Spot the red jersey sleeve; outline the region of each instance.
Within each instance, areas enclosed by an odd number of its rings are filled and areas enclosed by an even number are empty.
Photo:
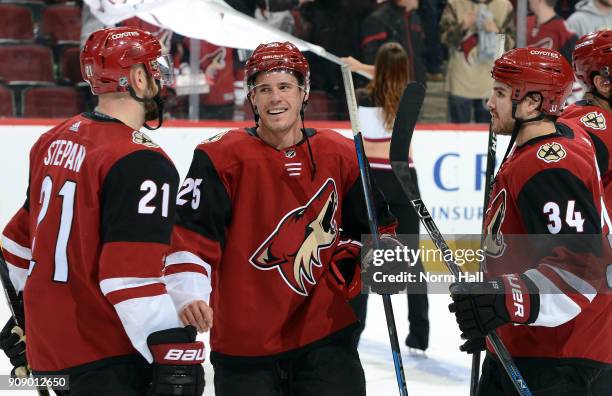
[[[177,221],[173,232],[171,250],[165,261],[165,276],[168,289],[179,311],[188,303],[195,300],[208,301],[211,290],[211,273],[221,261],[223,248],[225,244],[226,232],[231,219],[231,204],[228,190],[212,161],[205,151],[199,148],[195,152],[191,166],[178,194],[177,201]]]

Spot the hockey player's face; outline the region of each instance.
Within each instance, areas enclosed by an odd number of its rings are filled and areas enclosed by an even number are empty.
[[[514,126],[515,121],[512,116],[511,88],[506,84],[494,81],[492,95],[487,102],[487,107],[489,108],[491,115],[491,128],[493,132],[503,135],[510,135]]]
[[[296,127],[299,127],[300,111],[305,95],[303,89],[294,75],[284,72],[273,72],[271,73],[262,73],[257,76],[252,93],[252,101],[259,114],[261,127],[275,133],[284,133],[289,131]]]

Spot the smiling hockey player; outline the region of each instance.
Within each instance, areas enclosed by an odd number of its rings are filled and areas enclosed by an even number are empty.
[[[247,62],[245,81],[249,99],[255,115],[255,127],[221,133],[197,146],[188,175],[178,195],[178,220],[173,237],[172,250],[166,261],[166,276],[168,285],[185,322],[195,324],[202,330],[210,327],[214,311],[214,326],[211,332],[211,357],[215,370],[215,390],[217,395],[278,395],[287,390],[300,395],[365,395],[365,379],[357,351],[350,338],[357,321],[347,301],[346,290],[339,287],[344,279],[345,287],[350,287],[355,265],[347,252],[360,250],[354,243],[341,243],[340,234],[355,240],[369,231],[354,143],[331,130],[302,128],[309,91],[309,64],[293,43],[261,44]],[[381,194],[375,189],[375,198],[381,233],[393,232],[396,224]],[[332,269],[342,268],[341,257],[350,261],[343,273]],[[211,287],[210,308],[207,303]]]
[[[511,135],[516,144],[501,166],[494,183],[485,221],[486,274],[489,282],[454,284],[451,288],[452,303],[449,308],[455,313],[463,337],[469,341],[461,348],[470,352],[483,336],[496,329],[534,395],[602,395],[609,391],[611,383],[608,368],[612,362],[612,303],[606,283],[606,263],[601,258],[608,251],[602,240],[602,218],[607,216],[603,203],[603,191],[592,145],[578,126],[569,122],[555,122],[571,89],[573,74],[568,62],[557,51],[535,48],[519,48],[508,52],[495,62],[492,72],[494,81],[493,95],[488,103],[492,116],[492,129],[498,134]],[[515,395],[516,391],[489,345],[477,395]]]

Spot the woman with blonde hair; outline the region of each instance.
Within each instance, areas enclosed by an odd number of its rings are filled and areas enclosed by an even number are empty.
[[[412,79],[410,72],[410,59],[401,45],[395,42],[383,44],[377,53],[373,71],[374,77],[365,88],[357,90],[358,111],[361,124],[365,151],[369,161],[375,181],[385,196],[392,212],[398,220],[397,235],[403,235],[400,240],[412,249],[418,249],[419,241],[419,220],[402,189],[391,168],[389,160],[389,151],[393,124],[401,96],[406,86]],[[411,284],[408,290],[408,316],[410,330],[405,342],[408,347],[424,351],[428,346],[429,332],[427,284]],[[362,324],[356,336],[356,343],[364,327],[367,304],[367,295],[360,295],[352,301],[352,305]],[[408,270],[417,274],[423,271],[423,266],[420,260]],[[414,181],[418,180],[413,165],[412,156],[407,153]]]

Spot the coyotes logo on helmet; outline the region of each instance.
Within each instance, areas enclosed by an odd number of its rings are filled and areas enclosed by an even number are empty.
[[[596,130],[606,130],[606,122],[605,118],[602,113],[599,113],[594,111],[588,113],[579,119],[587,127]]]
[[[337,237],[338,229],[334,219],[338,204],[338,196],[334,180],[329,178],[305,205],[292,210],[281,219],[276,228],[270,235],[257,249],[249,260],[252,265],[261,270],[277,270],[285,282],[294,292],[303,296],[308,296],[308,288],[306,282],[314,286],[317,281],[314,275],[314,266],[321,267],[320,251],[332,246]]]
[[[501,231],[502,224],[504,220],[506,209],[506,190],[502,189],[493,200],[487,211],[486,216],[489,220],[485,227],[485,236],[483,245],[486,255],[494,257],[499,257],[504,253],[506,246],[503,235]]]
[[[546,163],[557,162],[565,158],[567,154],[563,147],[558,143],[554,142],[552,143],[547,143],[541,146],[537,153],[538,158],[539,158],[546,162]]]

